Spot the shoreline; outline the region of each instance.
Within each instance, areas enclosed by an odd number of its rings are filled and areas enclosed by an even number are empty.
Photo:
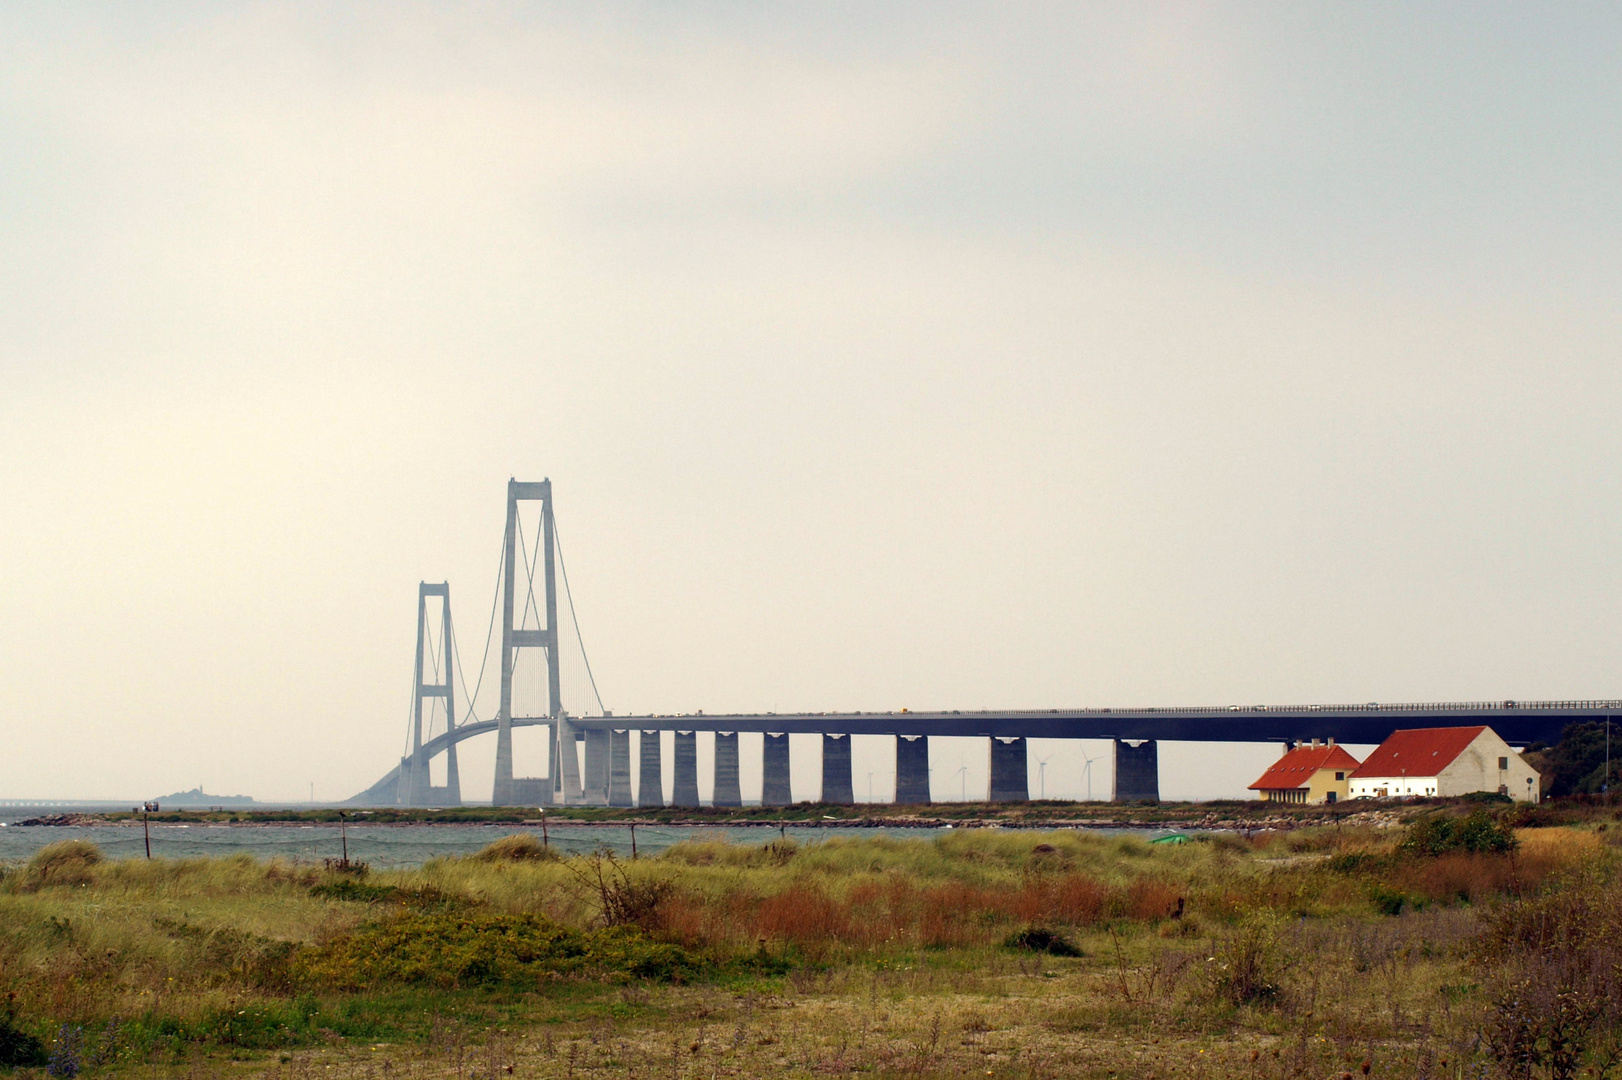
[[[1146,819],[1127,817],[1048,818],[883,816],[807,819],[685,817],[585,819],[549,815],[544,818],[370,820],[370,816],[357,814],[346,819],[349,825],[370,828],[478,828],[495,826],[517,828],[658,828],[662,827],[802,830],[843,829],[985,829],[1031,831],[1076,830],[1243,832],[1280,831],[1325,824],[1381,828],[1400,825],[1402,816],[1395,807],[1334,816],[1299,817],[1292,815],[1207,815]],[[303,828],[340,825],[340,820],[323,819],[223,820],[201,815],[189,819],[167,813],[149,823],[158,826],[205,826],[235,828]],[[139,828],[142,820],[130,815],[62,814],[46,815],[10,823],[4,827],[43,827],[66,828],[100,827]]]

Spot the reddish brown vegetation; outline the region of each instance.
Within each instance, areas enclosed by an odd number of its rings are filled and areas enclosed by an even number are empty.
[[[857,883],[840,897],[803,878],[756,902],[750,919],[742,911],[731,925],[732,936],[750,932],[764,940],[815,949],[832,944],[868,949],[889,942],[930,947],[943,947],[984,944],[1005,937],[1010,924],[1090,926],[1115,918],[1154,922],[1174,915],[1182,895],[1174,885],[1154,878],[1138,878],[1125,887],[1109,887],[1082,873],[1027,876],[1017,889],[986,888],[958,881],[921,886],[901,877]]]

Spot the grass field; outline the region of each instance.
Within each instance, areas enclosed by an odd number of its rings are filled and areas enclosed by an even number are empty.
[[[1621,1076],[1622,908],[1615,886],[1618,827],[1610,809],[1592,808],[1540,828],[1516,828],[1512,810],[1433,807],[1407,828],[1316,827],[1164,845],[1073,831],[959,830],[939,838],[679,845],[656,859],[557,858],[525,836],[510,837],[478,855],[387,874],[240,859],[106,861],[88,844],[67,840],[0,875],[0,1052],[24,1074],[355,1076],[858,1076],[1299,1077]]]

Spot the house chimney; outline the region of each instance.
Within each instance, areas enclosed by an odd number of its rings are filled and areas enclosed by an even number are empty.
[[[1315,749],[1319,747],[1320,743],[1318,738],[1312,738],[1311,741],[1311,747]]]
[[[1335,738],[1332,736],[1327,738],[1326,745],[1332,748],[1335,744]]]

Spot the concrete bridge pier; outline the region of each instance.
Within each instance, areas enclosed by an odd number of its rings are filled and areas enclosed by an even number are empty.
[[[738,732],[716,732],[714,747],[714,773],[712,805],[719,807],[738,807],[742,805],[739,775],[739,759]]]
[[[658,730],[642,730],[640,737],[638,788],[636,805],[640,807],[663,807],[661,735]]]
[[[672,805],[678,807],[696,807],[700,806],[697,775],[697,748],[695,731],[676,731],[675,735],[674,758],[674,785]]]
[[[561,797],[559,801],[565,805],[580,805],[583,800],[583,789],[577,745],[581,737],[572,724],[561,718],[557,722],[557,739],[559,766],[557,774]]]
[[[609,753],[610,731],[603,729],[588,729],[585,734],[584,804],[605,807],[609,802]]]
[[[1114,802],[1159,801],[1158,774],[1158,746],[1155,740],[1146,740],[1136,746],[1117,738],[1113,741],[1114,757]]]
[[[822,789],[820,801],[827,804],[850,805],[854,803],[852,776],[851,736],[824,733],[822,739]]]
[[[462,806],[458,762],[456,744],[452,743],[446,750],[447,762],[446,769],[447,781],[444,804],[448,806]]]
[[[792,804],[789,738],[787,733],[777,734],[764,733],[763,744],[763,779],[762,806],[786,806]]]
[[[420,805],[418,791],[420,785],[418,781],[418,771],[415,763],[416,755],[408,754],[400,758],[395,785],[397,805],[408,806]]]
[[[896,736],[896,786],[895,803],[903,805],[923,805],[930,803],[929,752],[928,736]]]
[[[545,786],[547,796],[546,803],[562,803],[564,800],[560,766],[558,729],[557,722],[546,725],[548,748],[548,782]]]
[[[1005,739],[994,737],[989,739],[990,749],[990,774],[988,802],[1023,802],[1029,799],[1028,786],[1027,746],[1024,738]]]
[[[630,730],[614,730],[609,733],[609,752],[608,805],[614,807],[631,807],[635,805],[632,793],[630,769]]]

